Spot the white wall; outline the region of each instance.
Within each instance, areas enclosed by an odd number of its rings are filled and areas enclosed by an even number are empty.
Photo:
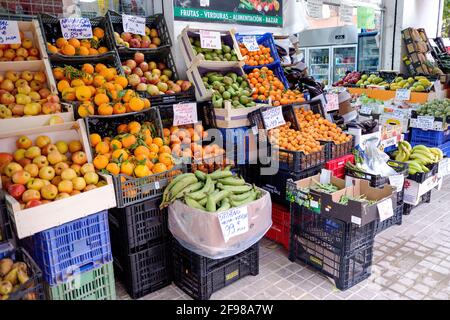
[[[440,27],[438,26],[438,22],[440,17],[440,0],[404,0],[403,21],[403,28],[411,27],[416,28],[424,28],[430,38],[434,38],[438,35],[440,35]],[[441,3],[445,2],[442,0]]]

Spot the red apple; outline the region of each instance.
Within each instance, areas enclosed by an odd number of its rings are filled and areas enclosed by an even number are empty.
[[[125,32],[121,34],[121,37],[124,41],[129,42],[132,38],[132,37],[131,33]]]
[[[135,74],[139,76],[140,77],[144,76],[143,75],[143,72],[140,67],[138,67],[134,69],[133,72]]]
[[[125,61],[125,65],[129,67],[132,71],[136,68],[137,64],[137,62],[131,59],[129,59]]]
[[[43,204],[44,203],[38,200],[32,200],[28,202],[27,201],[25,208],[26,209],[38,206]]]
[[[139,65],[140,69],[144,72],[145,72],[149,70],[149,66],[147,62],[143,61],[145,62],[141,62]]]
[[[130,47],[133,48],[139,48],[141,47],[141,43],[140,39],[134,38],[132,39],[131,39],[129,43],[130,43]]]
[[[25,186],[22,184],[11,184],[7,189],[8,193],[14,198],[17,200],[19,200],[22,196],[22,195],[26,190]]]
[[[47,88],[43,88],[39,90],[39,96],[40,94],[41,98],[46,99],[48,96],[49,98],[50,93],[51,93],[49,89]],[[59,101],[59,98],[58,99]]]
[[[164,63],[160,62],[158,63],[157,64],[157,68],[162,71],[162,70],[166,69],[166,65]]]

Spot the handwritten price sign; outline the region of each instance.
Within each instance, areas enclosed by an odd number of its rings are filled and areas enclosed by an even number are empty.
[[[409,101],[411,97],[411,91],[407,89],[397,89],[396,92],[396,97],[395,99],[399,101]]]
[[[244,233],[248,231],[248,207],[242,207],[240,208],[234,208],[222,213],[218,214],[218,217],[220,225],[225,242],[227,242],[231,238]]]
[[[201,48],[208,49],[220,49],[222,48],[221,43],[221,39],[220,32],[216,31],[214,31],[200,30],[200,36]]]
[[[282,107],[274,107],[262,113],[265,125],[266,130],[269,130],[280,126],[285,125],[286,122],[285,122],[282,111]]]
[[[64,18],[60,20],[62,34],[65,39],[75,38],[80,39],[88,39],[93,37],[92,28],[89,18]]]
[[[198,122],[197,109],[197,104],[195,103],[180,103],[182,104],[177,104],[173,105],[173,111],[174,115],[173,122],[173,126],[178,126],[196,123]]]
[[[247,50],[251,52],[254,52],[259,50],[259,47],[255,36],[244,36],[242,40],[243,43]]]
[[[19,30],[17,21],[14,21],[0,20],[0,44],[16,44],[21,43],[20,32]]]
[[[123,14],[122,17],[123,26],[124,32],[128,32],[134,34],[142,35],[145,36],[145,18],[143,17],[134,16],[130,15]]]

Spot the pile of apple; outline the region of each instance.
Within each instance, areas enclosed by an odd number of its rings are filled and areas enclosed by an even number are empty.
[[[147,49],[148,48],[155,49],[161,45],[161,40],[157,30],[153,28],[145,27],[145,37],[137,34],[132,34],[128,32],[123,32],[120,34],[114,31],[115,42],[120,46],[124,46],[128,48],[143,48]]]
[[[333,86],[341,86],[356,85],[360,80],[362,75],[361,72],[355,71],[348,73],[345,77],[333,84]]]
[[[21,43],[15,44],[0,44],[0,61],[26,61],[39,60],[39,50],[33,46],[33,42],[31,38],[26,38],[22,32],[20,32],[21,39],[23,39]]]
[[[191,82],[184,80],[172,80],[173,72],[164,63],[151,61],[146,63],[144,53],[136,52],[133,59],[129,59],[122,63],[122,67],[130,85],[138,92],[147,92],[149,95],[154,96],[166,94],[173,94],[188,91],[192,85]]]
[[[80,142],[76,140],[69,142],[59,141],[54,144],[48,136],[37,136],[34,142],[26,136],[20,137],[16,142],[17,149],[13,154],[4,152],[0,153],[0,168],[2,188],[4,189],[21,204],[22,209],[30,208],[53,201],[62,199],[103,186],[106,182],[100,181],[93,164],[87,162],[87,157]]]
[[[0,73],[0,119],[13,118],[11,117],[33,116],[41,114],[54,114],[62,111],[58,96],[51,93],[47,86],[47,79],[45,73],[41,71],[34,72],[28,71],[19,72],[13,71],[7,71],[4,75]]]

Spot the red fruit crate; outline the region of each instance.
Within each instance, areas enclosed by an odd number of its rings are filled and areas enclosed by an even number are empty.
[[[290,229],[290,209],[276,203],[272,203],[272,226],[266,234],[265,237],[278,243],[284,246],[289,251]]]
[[[325,164],[325,169],[332,171],[333,175],[334,176],[338,178],[343,179],[345,176],[345,166],[347,162],[352,162],[350,163],[355,164],[355,162],[354,155],[350,154],[349,155],[343,156],[343,157],[332,160],[331,160]]]

